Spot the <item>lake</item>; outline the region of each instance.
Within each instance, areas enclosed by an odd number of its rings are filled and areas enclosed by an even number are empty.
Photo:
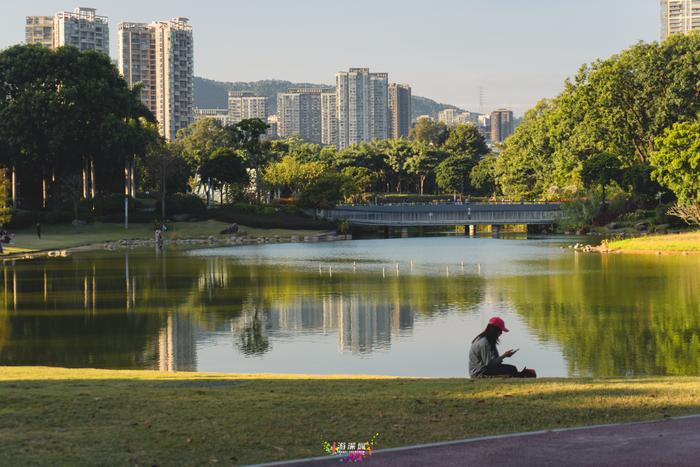
[[[697,375],[700,368],[700,258],[688,256],[605,255],[578,253],[562,247],[577,241],[571,238],[473,238],[453,236],[254,246],[189,250],[180,249],[89,252],[66,257],[4,263],[0,293],[0,364],[227,372],[265,372],[459,377],[466,375],[468,345],[494,315],[502,316],[511,332],[502,336],[500,350],[521,349],[509,363],[535,368],[540,376]]]

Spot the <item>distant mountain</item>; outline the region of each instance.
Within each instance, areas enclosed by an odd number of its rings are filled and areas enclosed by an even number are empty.
[[[220,82],[198,77],[194,77],[194,86],[195,108],[227,108],[228,91],[251,91],[268,98],[268,110],[270,114],[276,113],[277,99],[277,93],[286,91],[290,88],[298,88],[302,87],[313,88],[325,88],[333,86],[328,84],[296,83],[280,80],[266,80],[251,82]],[[441,110],[449,108],[459,109],[455,106],[439,103],[424,97],[412,96],[412,118],[422,115],[429,115],[436,119]]]

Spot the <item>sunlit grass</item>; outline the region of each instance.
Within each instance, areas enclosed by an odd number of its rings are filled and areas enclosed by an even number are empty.
[[[655,235],[627,239],[609,242],[609,248],[613,250],[665,251],[675,251],[680,252],[684,251],[693,252],[700,251],[700,232],[695,231],[686,233],[677,234]]]
[[[387,378],[371,376],[243,375],[7,367],[0,370],[0,465],[91,465],[103,463],[125,465],[187,465],[249,463],[321,455],[321,440],[359,441],[380,433],[378,448],[520,431],[653,419],[700,412],[700,377],[669,378],[494,380]]]

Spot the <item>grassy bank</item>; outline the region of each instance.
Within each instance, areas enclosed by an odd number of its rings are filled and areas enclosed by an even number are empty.
[[[57,225],[42,225],[42,239],[37,238],[36,229],[31,228],[15,231],[16,237],[15,242],[9,246],[5,246],[5,253],[23,252],[52,249],[62,249],[124,239],[152,239],[154,234],[153,224],[130,224],[129,229],[125,230],[123,224],[99,223],[93,223],[84,225],[61,224]],[[218,237],[220,232],[231,224],[212,220],[199,222],[180,222],[168,223],[168,230],[165,239],[197,238],[213,236]],[[278,235],[282,237],[313,235],[321,233],[321,231],[277,229],[263,229],[241,226],[241,230],[246,232],[251,236],[273,236]]]
[[[700,412],[700,378],[639,378],[596,380],[520,380],[406,379],[366,377],[321,378],[277,375],[235,375],[56,369],[33,367],[4,367],[0,369],[0,455],[1,465],[201,465],[209,463],[228,465],[322,455],[321,440],[363,441],[380,432],[377,448],[509,432],[652,419]]]
[[[684,233],[660,235],[653,235],[608,242],[608,249],[612,251],[629,252],[700,252],[700,233],[699,231]]]

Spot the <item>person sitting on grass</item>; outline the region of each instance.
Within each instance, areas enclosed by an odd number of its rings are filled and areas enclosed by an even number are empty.
[[[510,357],[517,352],[518,349],[505,351],[502,355],[499,355],[497,348],[501,334],[509,331],[505,326],[504,320],[498,317],[493,317],[489,321],[485,330],[477,336],[472,342],[469,354],[469,372],[471,378],[496,377],[535,377],[534,370],[523,369],[520,373],[515,366],[502,363],[504,359]]]

